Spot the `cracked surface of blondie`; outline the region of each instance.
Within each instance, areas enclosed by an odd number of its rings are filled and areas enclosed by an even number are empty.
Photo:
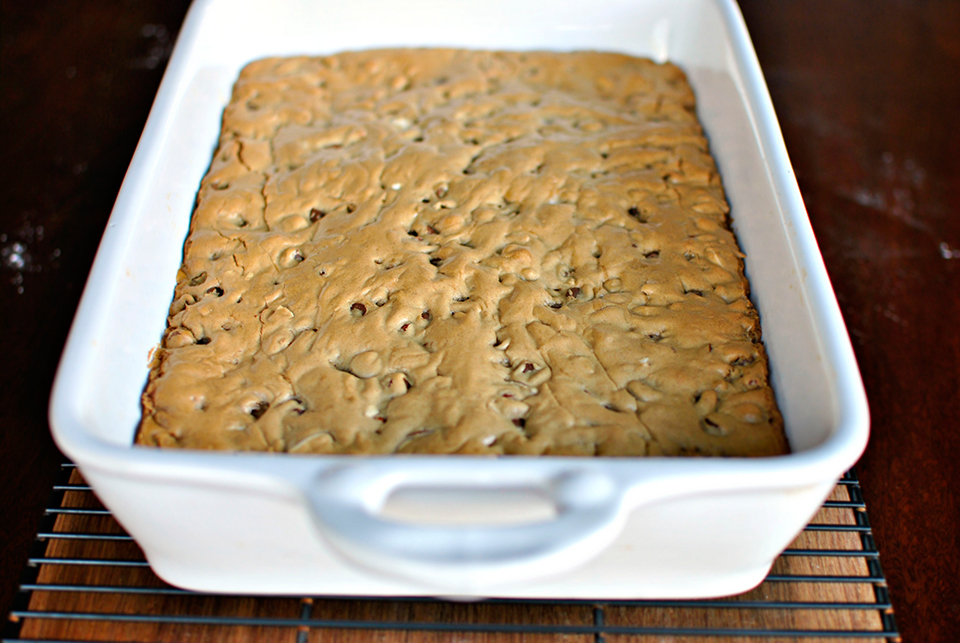
[[[721,183],[696,116],[693,93],[679,68],[618,54],[384,50],[256,61],[243,69],[225,113],[218,149],[200,189],[167,326],[146,387],[138,444],[168,447],[320,453],[430,453],[594,455],[773,455],[787,452],[780,415],[771,392],[757,314],[750,301]]]

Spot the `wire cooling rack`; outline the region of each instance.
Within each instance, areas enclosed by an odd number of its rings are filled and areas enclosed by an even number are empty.
[[[562,641],[566,643],[618,643],[726,641],[900,641],[887,588],[857,479],[852,472],[846,474],[811,524],[779,558],[763,584],[747,594],[723,599],[692,601],[537,601],[501,600],[462,604],[430,599],[325,597],[245,597],[198,594],[168,586],[151,572],[139,548],[95,497],[72,464],[63,464],[5,627],[2,641],[261,642],[319,643],[329,641],[393,643],[403,641]]]

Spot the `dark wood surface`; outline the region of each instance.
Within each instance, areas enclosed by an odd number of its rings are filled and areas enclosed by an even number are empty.
[[[854,343],[871,405],[873,437],[858,469],[892,594],[899,628],[907,641],[950,641],[960,629],[960,365],[960,161],[960,3],[952,1],[744,0],[741,4],[762,65],[813,225]],[[76,0],[3,1],[0,17],[0,151],[3,203],[0,213],[1,354],[5,355],[0,406],[0,611],[6,612],[60,459],[47,431],[46,406],[54,370],[92,258],[157,88],[169,50],[188,4],[185,0],[99,3]]]

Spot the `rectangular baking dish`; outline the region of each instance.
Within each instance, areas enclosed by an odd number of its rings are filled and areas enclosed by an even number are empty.
[[[692,598],[738,593],[757,584],[866,446],[869,420],[865,396],[851,347],[789,163],[766,87],[740,13],[732,0],[606,0],[594,2],[518,0],[378,2],[198,0],[189,11],[145,129],[115,204],[65,349],[54,386],[50,414],[55,440],[144,551],[154,571],[172,584],[198,590],[239,593],[607,598]],[[269,55],[317,54],[386,46],[445,46],[498,49],[611,50],[673,61],[685,69],[698,96],[698,108],[725,184],[771,361],[771,374],[794,453],[787,456],[757,459],[380,457],[305,456],[167,451],[131,446],[151,353],[161,338],[197,188],[213,154],[222,112],[239,71],[249,61]],[[439,524],[454,508],[469,514],[469,524]],[[505,509],[525,519],[515,523]]]

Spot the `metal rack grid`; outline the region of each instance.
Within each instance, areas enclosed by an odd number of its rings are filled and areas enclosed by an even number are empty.
[[[811,524],[781,556],[762,585],[741,596],[713,600],[573,601],[492,600],[473,603],[453,603],[431,599],[330,597],[242,597],[199,594],[168,586],[152,574],[139,549],[92,493],[72,464],[63,464],[13,604],[1,641],[287,641],[298,643],[326,641],[428,641],[439,640],[592,642],[809,640],[814,641],[900,641],[887,588],[856,476],[848,471]]]

